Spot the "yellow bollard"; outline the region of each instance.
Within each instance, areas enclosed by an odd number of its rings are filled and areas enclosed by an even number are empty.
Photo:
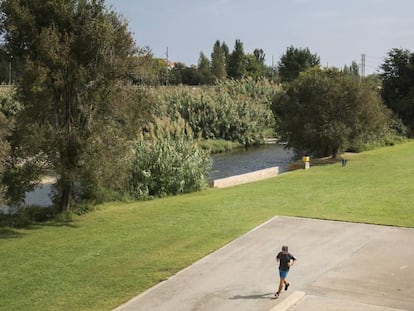
[[[302,160],[304,163],[304,169],[309,169],[310,167],[310,157],[308,156],[303,156]]]

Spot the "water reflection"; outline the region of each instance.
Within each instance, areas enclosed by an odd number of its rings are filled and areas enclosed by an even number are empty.
[[[291,150],[284,150],[283,146],[276,144],[270,144],[261,146],[253,147],[246,149],[234,151],[222,154],[213,155],[213,166],[209,176],[209,180],[217,179],[246,173],[271,167],[278,166],[280,173],[286,172],[294,154]]]

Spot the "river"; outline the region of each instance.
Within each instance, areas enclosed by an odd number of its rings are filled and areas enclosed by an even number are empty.
[[[294,155],[292,151],[285,150],[284,147],[278,144],[267,144],[265,145],[257,146],[225,153],[212,156],[213,162],[212,169],[209,176],[209,180],[212,180],[237,175],[268,168],[278,166],[280,174],[288,170],[288,164],[291,162]]]
[[[293,152],[286,150],[281,146],[277,144],[269,144],[260,146],[252,147],[245,149],[239,149],[235,151],[214,155],[212,157],[213,162],[212,169],[209,175],[209,180],[212,181],[212,180],[246,173],[267,168],[278,166],[280,173],[286,172],[293,156]],[[49,196],[51,192],[51,184],[49,183],[38,187],[32,192],[26,193],[25,204],[30,205],[35,205],[45,207],[52,205],[52,202]],[[9,210],[5,207],[0,206],[0,212],[7,212]]]

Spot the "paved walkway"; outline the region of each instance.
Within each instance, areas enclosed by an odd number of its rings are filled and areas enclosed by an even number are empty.
[[[400,228],[287,217],[276,217],[177,274],[119,307],[117,311],[139,310],[152,311],[190,311],[197,310],[234,311],[267,311],[289,301],[289,295],[304,292],[305,296],[295,305],[290,307],[290,311],[335,310],[414,310],[414,229]],[[286,244],[299,261],[292,269],[288,278],[292,284],[288,292],[284,292],[278,300],[271,299],[276,289],[278,281],[277,267],[274,258],[281,246]]]

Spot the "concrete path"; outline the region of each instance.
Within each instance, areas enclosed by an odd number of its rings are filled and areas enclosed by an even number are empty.
[[[118,311],[136,310],[167,311],[213,310],[218,311],[267,311],[281,307],[294,311],[331,310],[414,310],[414,229],[348,223],[288,217],[276,217],[175,275],[116,309]],[[290,252],[296,256],[298,261],[289,274],[289,279],[292,284],[288,292],[284,292],[278,300],[271,299],[278,283],[278,273],[274,258],[282,245],[289,245]],[[290,302],[299,301],[294,305]]]

